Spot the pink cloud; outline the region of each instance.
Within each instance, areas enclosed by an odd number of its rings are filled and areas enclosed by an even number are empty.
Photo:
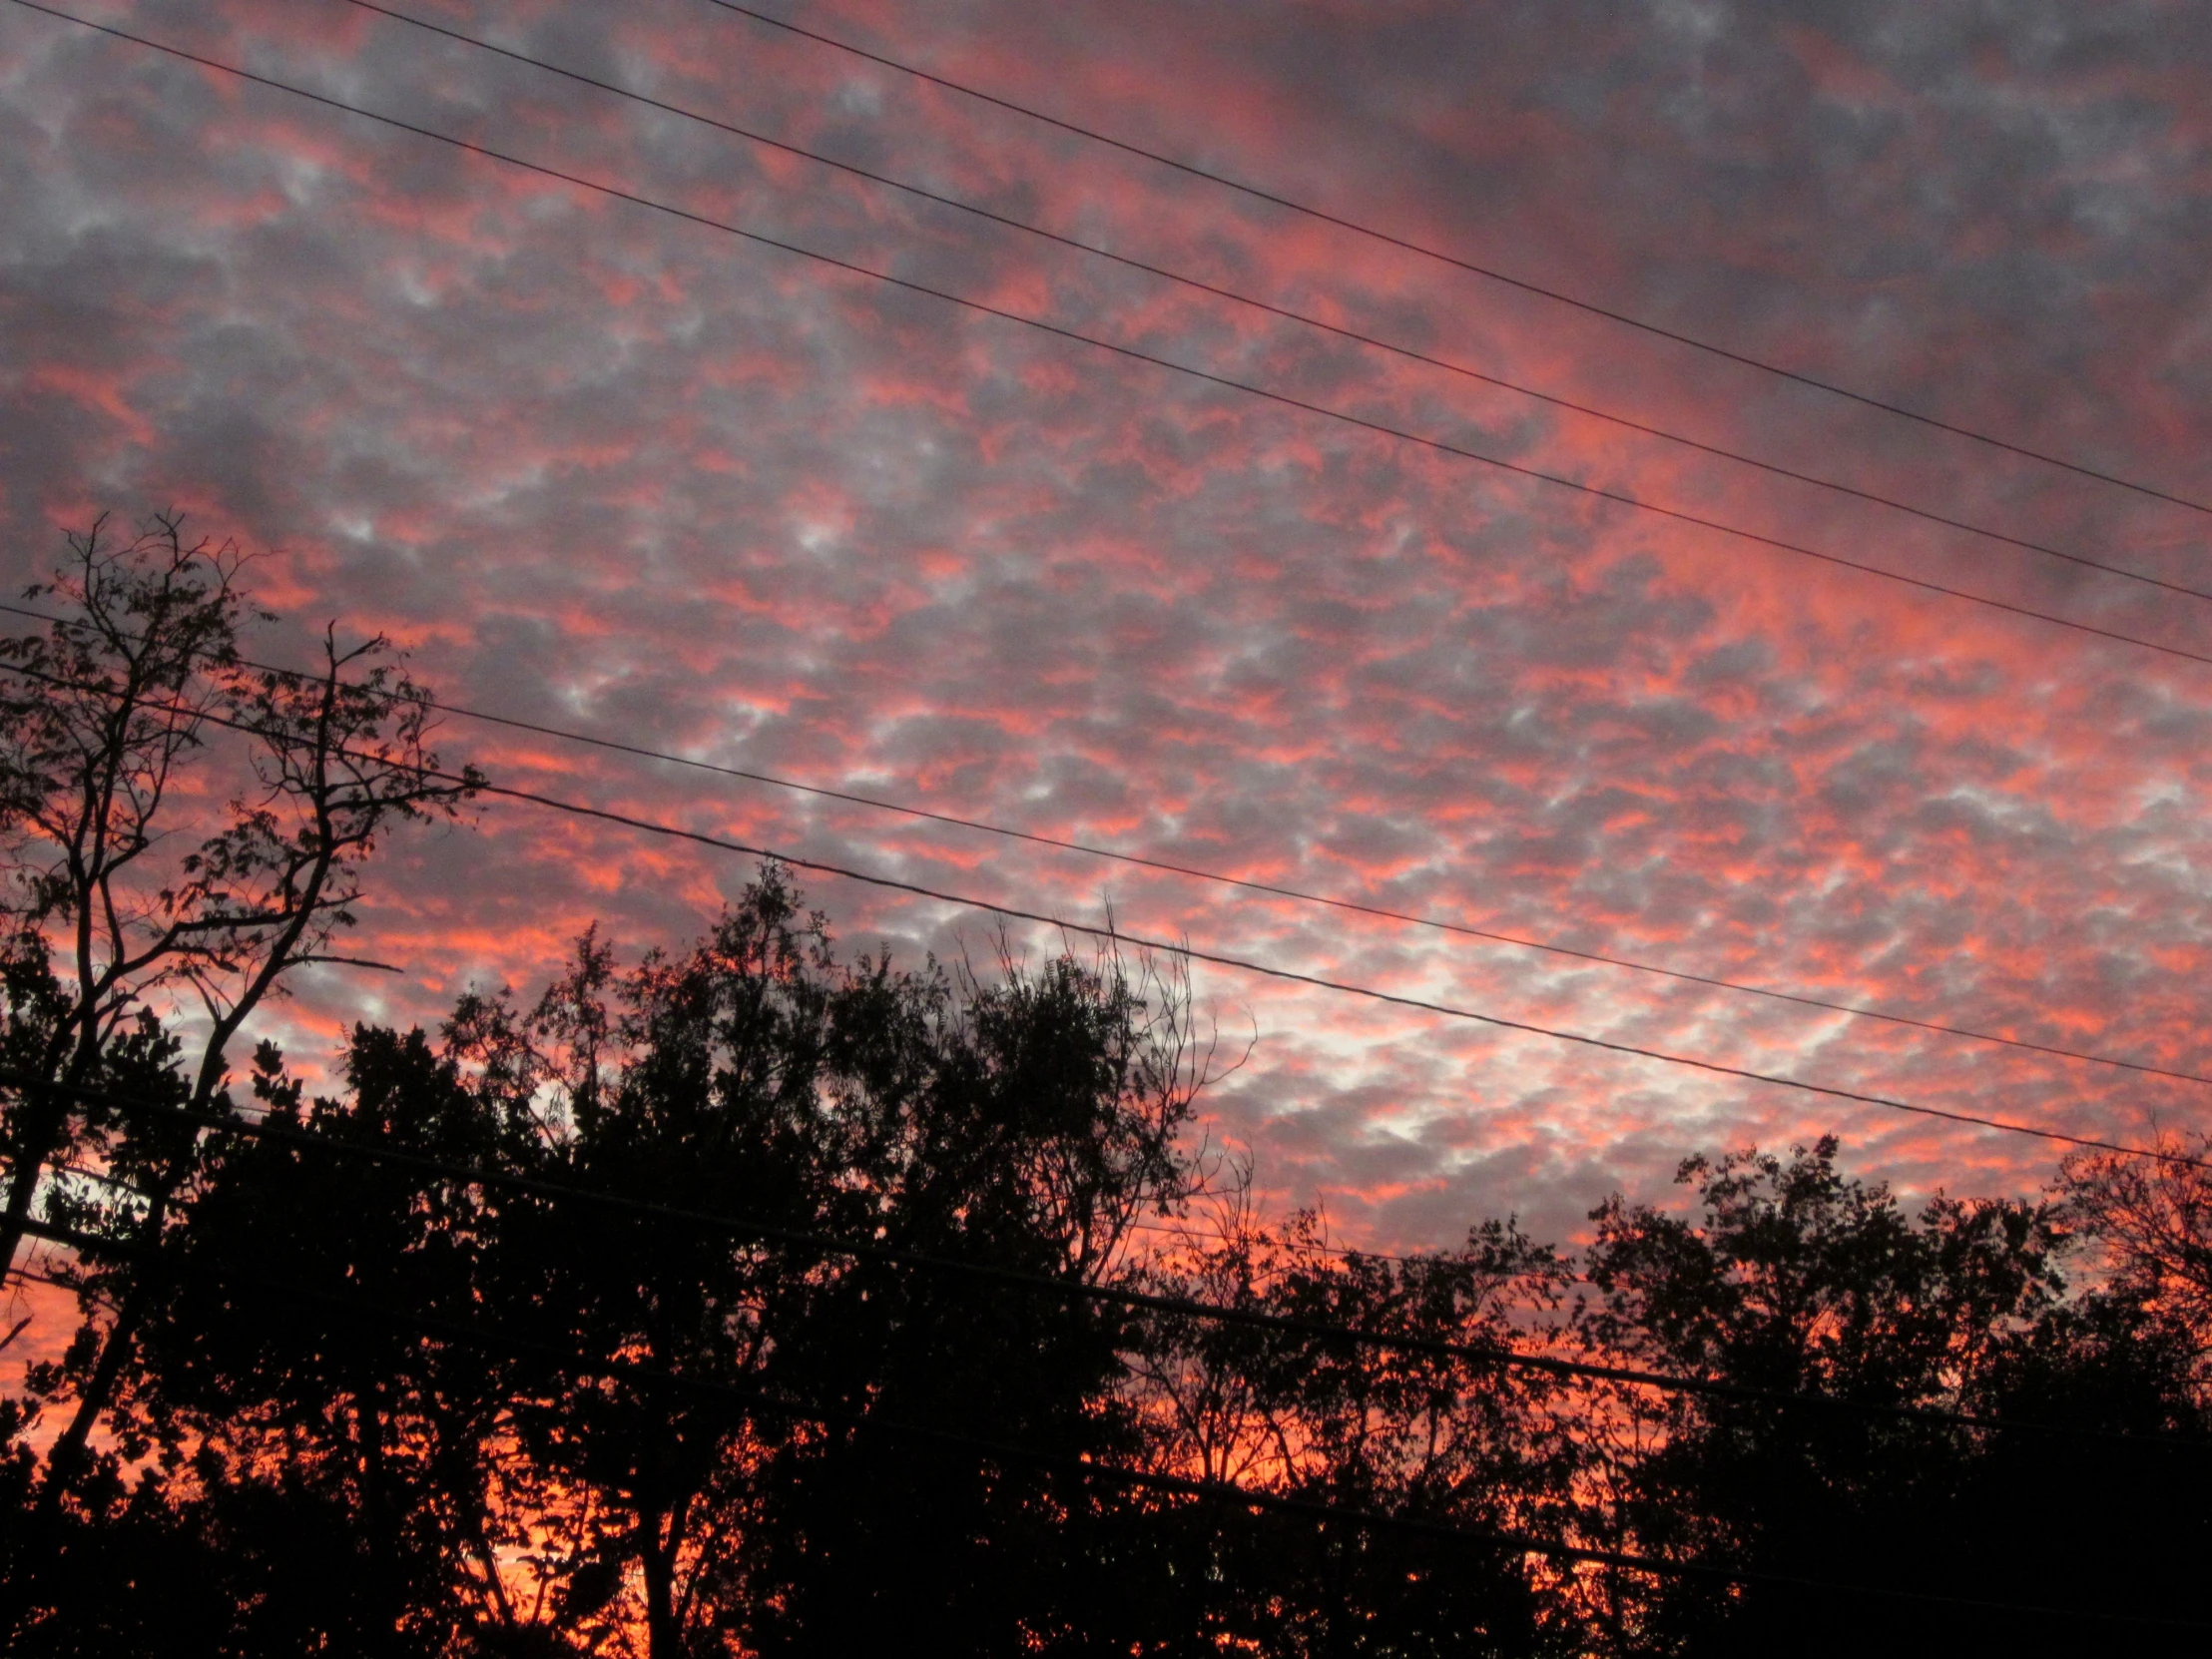
[[[176,68],[36,18],[0,19],[0,113],[26,141],[0,256],[8,430],[0,477],[19,577],[91,506],[173,503],[271,553],[262,580],[291,622],[389,631],[442,693],[501,712],[1641,959],[2179,1065],[2209,1065],[2192,1004],[2206,954],[2205,672],[1763,551],[1180,379]],[[1944,8],[1870,7],[1811,28],[1748,17],[1709,37],[1666,10],[1314,6],[1276,17],[1164,7],[975,8],[934,18],[858,4],[821,11],[822,25],[1686,329],[2201,494],[2212,337],[2202,324],[2202,46],[2175,21],[2074,20],[2078,62]],[[1845,408],[1055,136],[678,0],[612,12],[441,6],[446,21],[1090,240],[1682,431],[2170,575],[2200,564],[2201,519]],[[147,31],[1057,323],[1812,546],[2181,644],[2212,639],[2188,605],[1852,504],[1353,347],[496,64],[337,4],[133,10]],[[1479,1214],[1516,1208],[1561,1231],[1610,1184],[1650,1191],[1686,1150],[1842,1128],[1863,1165],[1922,1188],[2032,1185],[2049,1150],[1797,1099],[1204,971],[1199,986],[1228,1029],[1260,1028],[1254,1062],[1213,1103],[1220,1132],[1257,1146],[1267,1189],[1377,1243],[1437,1242]],[[531,787],[996,898],[1217,947],[1534,1019],[1955,1107],[2116,1134],[2203,1112],[2201,1091],[1346,917],[456,723],[444,747]],[[744,862],[501,805],[475,833],[397,845],[362,941],[414,970],[388,1013],[428,1021],[471,979],[531,984],[594,916],[632,950],[700,927]],[[828,880],[811,884],[851,948],[975,948],[988,919]],[[297,1043],[326,1039],[350,1006],[333,979],[292,1005]]]

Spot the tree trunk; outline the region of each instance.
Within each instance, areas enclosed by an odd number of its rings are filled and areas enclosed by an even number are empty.
[[[681,1632],[674,1612],[674,1543],[663,1539],[664,1526],[673,1531],[674,1516],[647,1524],[646,1545],[642,1552],[646,1592],[649,1653],[652,1659],[678,1659],[682,1651]]]
[[[23,1538],[4,1585],[0,1585],[0,1651],[11,1648],[58,1556],[63,1501],[83,1467],[91,1434],[118,1387],[159,1284],[160,1248],[171,1198],[190,1168],[190,1147],[173,1159],[163,1185],[155,1194],[139,1233],[139,1266],[70,1421],[51,1448]]]

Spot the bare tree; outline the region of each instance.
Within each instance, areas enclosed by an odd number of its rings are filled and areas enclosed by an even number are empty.
[[[45,998],[12,997],[11,1020],[41,1028],[16,1034],[12,1057],[45,1080],[76,1086],[94,1077],[109,1039],[196,954],[189,877],[157,856],[181,766],[204,747],[211,718],[221,715],[237,675],[236,630],[247,609],[235,582],[242,561],[231,548],[186,547],[176,520],[159,520],[127,547],[108,544],[102,523],[68,540],[69,556],[53,581],[30,588],[27,598],[63,614],[43,632],[0,640],[0,901],[7,905],[12,963],[26,982],[53,959],[59,968]],[[34,1089],[10,1114],[11,1185],[0,1229],[0,1267],[12,1267],[44,1162],[62,1149],[73,1116],[67,1089]]]

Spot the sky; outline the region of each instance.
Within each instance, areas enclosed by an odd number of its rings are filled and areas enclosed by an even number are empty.
[[[2211,665],[2212,602],[1977,536],[1567,410],[989,223],[336,0],[63,0],[83,16],[849,264],[1494,459],[2173,651],[2051,625],[1601,499],[879,281],[97,35],[7,1],[0,32],[0,581],[35,581],[72,527],[169,508],[251,552],[264,655],[303,661],[315,630],[388,635],[441,697],[492,713],[1526,938],[2185,1071],[2212,1072],[2194,997],[2212,963]],[[1592,304],[2181,498],[2212,503],[2212,15],[2154,4],[1227,3],[761,0],[804,26]],[[2212,588],[2208,513],[1855,403],[1170,170],[697,0],[393,0],[393,10],[1203,282],[1686,438],[2169,582]],[[1194,991],[1242,1067],[1206,1095],[1206,1134],[1250,1159],[1272,1206],[1320,1205],[1338,1239],[1378,1249],[1448,1245],[1489,1214],[1568,1240],[1606,1192],[1660,1200],[1684,1155],[1839,1134],[1850,1167],[1913,1194],[2030,1192],[2053,1173],[2056,1147],[1199,966]],[[943,889],[1480,1011],[1952,1110],[2122,1140],[2208,1124],[2208,1089],[1247,893],[453,719],[438,746],[509,784]],[[401,835],[373,869],[357,945],[407,972],[303,977],[277,1028],[309,1066],[355,1017],[430,1024],[468,986],[535,991],[593,919],[629,954],[694,937],[753,872],[746,858],[491,802],[468,830]],[[987,913],[810,876],[843,950],[989,957]]]

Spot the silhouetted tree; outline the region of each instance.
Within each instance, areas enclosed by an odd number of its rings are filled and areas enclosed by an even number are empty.
[[[117,547],[99,525],[70,538],[62,570],[29,596],[60,614],[41,631],[0,640],[0,901],[5,903],[6,1052],[17,1074],[0,1088],[11,1183],[0,1217],[0,1269],[11,1267],[42,1194],[52,1194],[83,1225],[128,1236],[143,1265],[168,1248],[176,1198],[198,1158],[198,1135],[170,1119],[116,1116],[71,1090],[100,1083],[205,1112],[221,1098],[233,1043],[253,1013],[302,964],[333,960],[331,941],[352,922],[362,863],[393,823],[449,816],[475,786],[474,775],[441,776],[427,747],[427,700],[386,662],[380,638],[346,650],[326,631],[320,671],[302,676],[249,670],[237,656],[236,631],[248,614],[234,549],[186,542],[176,518],[158,518],[137,539]],[[89,1470],[92,1438],[126,1373],[159,1276],[145,1267],[119,1286],[58,1378],[75,1402],[46,1458],[29,1511],[0,1538],[0,1641],[29,1615],[74,1483]],[[114,1179],[111,1202],[88,1204],[68,1181],[48,1182],[48,1164],[88,1157]],[[184,1041],[152,1022],[181,996],[195,1005],[197,1058],[177,1076]],[[195,792],[228,802],[210,819],[186,811]]]
[[[904,1429],[967,1433],[1056,1455],[1131,1456],[1141,1435],[1114,1395],[1123,1326],[1084,1299],[1013,1290],[489,1183],[456,1183],[264,1137],[210,1151],[182,1201],[190,1213],[117,1419],[180,1515],[218,1492],[237,1511],[280,1469],[297,1492],[346,1515],[344,1589],[323,1612],[330,1638],[363,1652],[528,1651],[640,1633],[646,1652],[832,1651],[908,1636],[919,1604],[964,1652],[1086,1648],[1138,1617],[1114,1491],[1014,1460],[998,1467]],[[418,1152],[564,1186],[1085,1282],[1126,1273],[1129,1223],[1181,1203],[1195,1177],[1181,1138],[1207,1059],[1191,1045],[1187,992],[1115,957],[1002,965],[996,980],[832,959],[826,930],[771,869],[695,950],[620,972],[595,937],[529,1014],[500,999],[467,998],[436,1051],[421,1037],[361,1027],[350,1044],[345,1098],[304,1103],[266,1053],[256,1083],[272,1121],[335,1142]],[[347,1316],[353,1305],[404,1311],[413,1321]],[[102,1271],[118,1286],[137,1272],[120,1256]]]
[[[1304,1500],[1445,1526],[1564,1538],[1572,1508],[1573,1453],[1548,1410],[1557,1387],[1539,1374],[1164,1313],[1149,1320],[1133,1350],[1127,1390],[1151,1428],[1151,1460],[1169,1470]],[[1185,1597],[1188,1621],[1226,1647],[1281,1655],[1573,1652],[1578,1633],[1549,1610],[1518,1553],[1388,1528],[1274,1517],[1259,1522],[1187,1505],[1176,1512],[1186,1552],[1210,1593]],[[1148,1281],[1171,1295],[1365,1333],[1498,1349],[1527,1346],[1529,1317],[1555,1309],[1570,1266],[1505,1222],[1476,1227],[1462,1249],[1394,1259],[1325,1250],[1315,1217],[1299,1214],[1280,1232],[1255,1225],[1230,1194],[1213,1231],[1155,1266]]]
[[[2212,1135],[2185,1136],[2166,1131],[2152,1138],[2159,1160],[2106,1152],[2080,1152],[2065,1159],[2055,1190],[2073,1224],[2103,1247],[2112,1271],[2111,1293],[2173,1328],[2173,1338],[2187,1343],[2201,1359],[2212,1358]]]
[[[2014,1431],[1973,1430],[1899,1414],[1624,1388],[1589,1420],[1610,1449],[1611,1532],[1643,1550],[1747,1568],[1779,1580],[1733,1586],[1700,1578],[1611,1585],[1616,1644],[1630,1652],[1736,1653],[1951,1652],[1962,1646],[2077,1644],[2110,1635],[2096,1626],[2006,1615],[1991,1602],[2195,1617],[2171,1569],[2206,1540],[2201,1520],[2181,1518],[2209,1465],[2203,1453]],[[1938,1408],[2078,1428],[2203,1434],[2177,1356],[2143,1345],[2144,1329],[2108,1299],[2067,1297],[2056,1263],[2068,1240],[2049,1205],[1936,1198],[1911,1219],[1886,1190],[1842,1175],[1831,1139],[1787,1159],[1752,1153],[1684,1163],[1679,1179],[1698,1188],[1699,1211],[1685,1217],[1615,1198],[1598,1209],[1586,1266],[1594,1294],[1578,1311],[1577,1329],[1597,1350],[1678,1374],[1877,1406]],[[1820,1594],[1790,1579],[1879,1586],[1893,1597]],[[2065,1522],[2095,1516],[2095,1539]]]

